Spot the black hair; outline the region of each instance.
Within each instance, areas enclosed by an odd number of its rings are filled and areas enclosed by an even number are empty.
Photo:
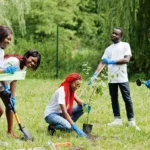
[[[39,60],[37,60],[37,64],[34,69],[33,67],[33,70],[35,70],[39,67],[41,59],[41,55],[40,54],[37,50],[33,49],[31,49],[27,51],[23,56],[23,61],[25,61],[27,57],[28,59],[30,56],[35,57]]]
[[[120,27],[116,27],[113,29],[117,29],[121,31],[121,37],[123,37],[124,32],[122,28]]]
[[[8,26],[4,25],[0,25],[0,43],[3,42],[6,37],[10,34],[12,34],[12,31]]]

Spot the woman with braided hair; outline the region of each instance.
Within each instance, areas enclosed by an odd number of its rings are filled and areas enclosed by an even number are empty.
[[[54,93],[49,103],[46,107],[44,115],[45,119],[45,121],[49,124],[48,129],[48,131],[50,131],[52,135],[55,131],[55,129],[62,130],[73,130],[80,136],[88,137],[87,136],[87,135],[75,125],[75,123],[83,113],[83,106],[88,105],[84,103],[75,95],[75,91],[79,88],[82,81],[82,76],[77,73],[72,73],[66,77],[64,81],[60,84],[60,86]],[[76,106],[73,106],[75,100],[77,104]],[[90,106],[89,106],[88,107],[89,112],[91,108]]]

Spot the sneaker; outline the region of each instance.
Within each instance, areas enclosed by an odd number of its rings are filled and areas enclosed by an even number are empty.
[[[130,121],[128,121],[128,126],[131,127],[135,127],[136,130],[141,130],[136,124],[134,120]]]
[[[11,136],[17,139],[20,137],[18,136],[13,132],[15,131],[9,132],[7,130],[7,135],[10,136]]]
[[[54,125],[49,124],[48,127],[48,132],[51,133],[49,134],[53,136],[56,131],[53,126]]]
[[[108,123],[108,126],[122,126],[122,120],[118,118],[117,118],[115,119],[114,120],[114,121],[110,123]]]

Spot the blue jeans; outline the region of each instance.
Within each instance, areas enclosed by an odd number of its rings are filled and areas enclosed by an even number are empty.
[[[118,88],[119,86],[124,102],[125,102],[125,106],[127,115],[127,117],[129,121],[134,119],[133,105],[130,94],[129,83],[127,82],[123,83],[109,83],[109,90],[111,98],[112,106],[113,111],[115,119],[116,118],[121,118],[120,111],[119,103],[118,98]]]
[[[52,124],[53,125],[55,129],[66,130],[71,130],[72,128],[71,129],[71,124],[63,117],[62,113],[51,113],[53,114],[49,114],[45,119],[45,120],[48,124]],[[72,114],[72,119],[75,123],[83,113],[83,109],[81,105],[77,105],[73,107]]]

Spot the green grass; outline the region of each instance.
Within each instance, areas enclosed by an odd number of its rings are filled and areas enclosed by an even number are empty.
[[[50,139],[53,143],[62,142],[71,142],[73,147],[77,146],[82,148],[84,150],[150,150],[150,97],[150,91],[145,86],[137,87],[135,83],[130,83],[131,94],[134,106],[135,117],[137,124],[141,129],[141,131],[138,131],[133,128],[127,126],[127,120],[126,113],[123,100],[119,93],[119,98],[123,123],[123,127],[108,127],[106,123],[113,121],[113,116],[111,106],[110,98],[107,86],[102,96],[98,95],[93,95],[92,100],[92,110],[90,114],[90,123],[93,124],[92,134],[99,137],[94,141],[80,137],[79,138],[75,132],[68,133],[57,131],[55,136],[50,136],[47,132],[47,127],[48,125],[43,118],[46,105],[47,105],[52,94],[58,87],[62,80],[45,80],[27,79],[23,81],[18,81],[16,98],[17,103],[16,107],[17,113],[23,126],[25,126],[34,138],[33,142],[16,139],[7,136],[6,133],[7,127],[6,118],[4,114],[0,119],[0,141],[8,142],[8,146],[0,146],[0,150],[15,150],[23,148],[27,150],[30,148],[34,149],[36,147],[42,147],[46,150],[51,149],[47,143]],[[83,101],[87,102],[92,89],[87,89],[81,97]],[[82,130],[82,124],[87,122],[86,121],[87,114],[86,113],[78,120],[77,124]],[[22,135],[14,118],[14,129],[16,134],[22,136]],[[86,87],[86,83],[84,82],[80,89],[76,93],[80,96],[80,92]],[[57,150],[70,150],[66,147],[62,147]],[[0,104],[3,105],[1,100]]]

